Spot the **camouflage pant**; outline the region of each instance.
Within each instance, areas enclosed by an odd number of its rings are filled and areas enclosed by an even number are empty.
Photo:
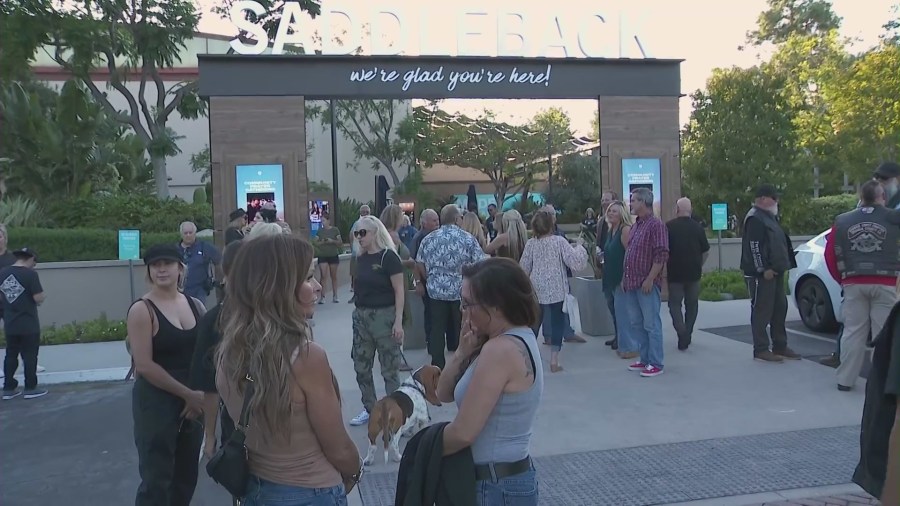
[[[391,393],[400,387],[399,370],[402,361],[400,346],[392,337],[392,329],[395,319],[395,307],[373,309],[355,308],[352,318],[353,330],[353,340],[351,354],[358,385],[361,391],[362,403],[369,413],[377,400],[372,372],[375,355],[377,351],[386,393]]]

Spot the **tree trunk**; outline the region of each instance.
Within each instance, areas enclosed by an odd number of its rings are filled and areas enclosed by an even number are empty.
[[[166,158],[165,156],[155,156],[151,155],[151,163],[153,168],[157,197],[162,200],[169,198],[169,192],[167,171]]]

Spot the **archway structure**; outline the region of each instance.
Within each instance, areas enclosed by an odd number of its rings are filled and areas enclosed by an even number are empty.
[[[307,99],[589,99],[598,100],[600,131],[601,171],[598,176],[603,190],[611,189],[623,197],[626,189],[644,186],[654,188],[663,218],[671,217],[674,201],[679,197],[681,177],[679,131],[680,60],[648,59],[489,57],[408,56],[246,55],[199,55],[199,93],[208,99],[214,219],[217,239],[223,236],[228,214],[244,198],[273,195],[291,228],[310,233],[304,105]]]

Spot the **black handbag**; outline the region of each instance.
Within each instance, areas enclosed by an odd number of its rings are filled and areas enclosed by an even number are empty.
[[[246,494],[249,472],[248,453],[245,442],[250,412],[249,405],[254,390],[253,379],[247,374],[247,384],[238,423],[229,438],[217,451],[206,465],[207,474],[217,483],[221,485],[235,498],[243,498]]]

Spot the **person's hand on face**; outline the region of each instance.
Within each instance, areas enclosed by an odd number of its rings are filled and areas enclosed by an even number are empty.
[[[469,356],[474,352],[478,345],[478,340],[476,332],[472,325],[469,317],[468,310],[466,310],[463,317],[460,334],[458,349],[465,356]]]

